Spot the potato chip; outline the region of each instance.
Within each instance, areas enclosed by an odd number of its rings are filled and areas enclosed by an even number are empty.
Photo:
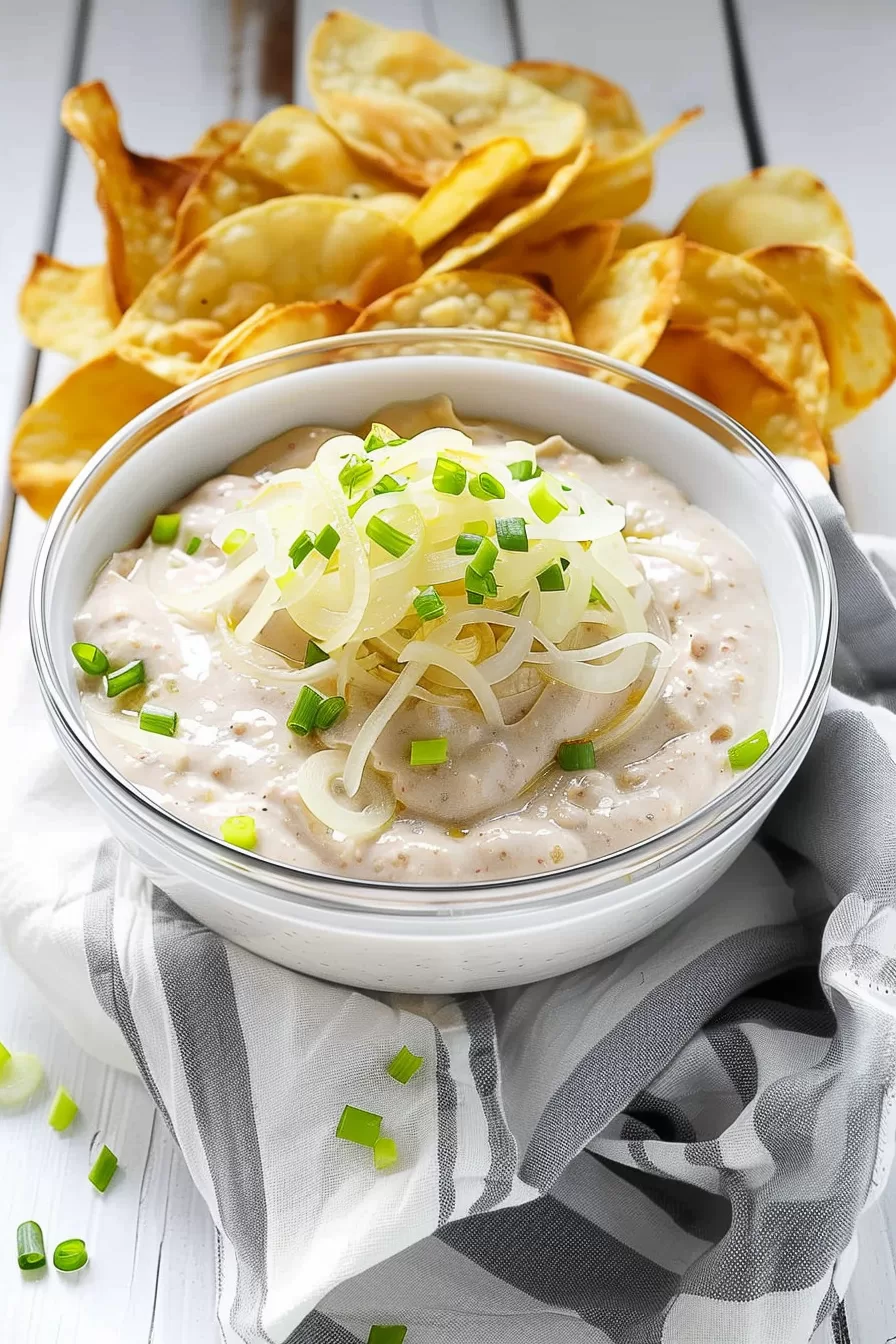
[[[773,452],[808,457],[827,477],[828,467],[824,444],[818,428],[791,386],[749,353],[718,331],[680,326],[668,328],[646,365],[648,369],[682,386],[720,408],[751,432]]]
[[[896,377],[896,317],[882,295],[847,256],[821,245],[778,244],[748,253],[749,261],[780,284],[815,323],[830,367],[830,394],[825,425],[831,429],[847,422],[884,393]]]
[[[532,162],[532,155],[524,140],[510,138],[495,139],[471,150],[450,168],[443,178],[428,190],[407,218],[406,226],[422,252],[447,235],[480,205],[519,179]]]
[[[621,87],[586,69],[556,61],[519,61],[508,65],[509,70],[535,83],[540,87],[562,98],[580,104],[586,113],[586,135],[594,143],[597,160],[613,159],[639,143],[645,136],[644,126],[627,92]]]
[[[227,150],[236,148],[245,138],[253,126],[253,122],[237,119],[227,119],[215,123],[204,131],[191,148],[190,154],[215,157]]]
[[[684,259],[684,240],[678,236],[644,244],[623,254],[588,288],[574,323],[575,339],[581,345],[636,365],[643,365],[653,351],[665,328],[674,305]],[[608,381],[624,383],[624,379],[608,376]]]
[[[281,185],[289,192],[341,195],[359,199],[400,188],[402,184],[353,157],[339,138],[314,111],[294,105],[283,105],[269,112],[255,124],[240,146],[237,160],[244,166]]]
[[[123,312],[151,278],[171,257],[176,211],[196,175],[196,165],[188,159],[179,162],[141,156],[129,151],[122,140],[116,108],[103,84],[97,81],[72,88],[63,99],[61,117],[63,126],[84,147],[93,164],[97,179],[97,202],[105,220],[107,258],[116,301]]]
[[[73,266],[39,252],[19,296],[19,317],[27,338],[36,348],[55,351],[78,361],[88,358],[106,343],[120,317],[112,293],[106,266]]]
[[[854,253],[852,234],[839,202],[822,182],[804,169],[793,167],[761,167],[746,175],[710,188],[695,199],[675,228],[694,241],[728,252],[738,253],[754,248],[782,243],[823,243],[852,257]]]
[[[586,118],[582,108],[506,71],[462,57],[424,33],[391,30],[348,13],[335,11],[325,17],[312,35],[308,58],[308,84],[322,117],[352,150],[408,183],[425,188],[433,184],[467,151],[500,136],[524,139],[536,160],[555,160],[575,149],[583,138]]]
[[[537,286],[517,277],[478,271],[456,271],[446,274],[426,276],[379,299],[365,309],[351,328],[352,332],[412,327],[475,328],[519,333],[570,342],[573,338],[568,317],[558,303]]]
[[[550,292],[571,315],[579,308],[585,288],[600,275],[611,259],[620,230],[619,221],[598,221],[557,235],[545,241],[531,243],[525,233],[511,238],[488,254],[477,268],[507,274],[516,274],[540,284]]]
[[[170,385],[137,366],[125,363],[113,352],[107,352],[77,367],[44,398],[30,406],[22,415],[15,432],[10,457],[10,470],[13,486],[41,517],[48,517],[70,483],[98,448],[131,419],[173,390]]]
[[[821,340],[810,317],[782,286],[744,258],[688,241],[676,304],[671,318],[674,324],[709,327],[734,340],[794,387],[807,409],[820,425],[824,422],[830,390],[829,370]]]
[[[396,221],[404,223],[416,207],[419,197],[405,192],[389,192],[359,199],[359,203],[384,215]]]
[[[266,304],[222,339],[212,350],[203,363],[202,374],[248,358],[288,346],[344,333],[358,317],[358,309],[336,301],[319,303],[301,302],[281,306]]]
[[[240,163],[233,151],[227,151],[222,155],[211,161],[189,188],[178,209],[175,226],[173,252],[177,252],[220,220],[241,210],[287,194],[284,188]]]
[[[183,250],[158,274],[123,318],[117,332],[122,356],[179,385],[192,380],[216,342],[266,303],[285,304],[300,301],[338,300],[360,308],[397,286],[415,279],[422,269],[419,254],[409,234],[399,224],[357,203],[334,197],[302,195],[267,201],[224,219]]]
[[[648,221],[639,219],[630,219],[622,221],[620,232],[615,246],[618,254],[648,242],[657,240],[665,236],[662,230]]]

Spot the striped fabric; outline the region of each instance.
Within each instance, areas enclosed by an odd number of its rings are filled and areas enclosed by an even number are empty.
[[[108,1053],[123,1038],[218,1227],[218,1318],[226,1344],[355,1344],[376,1323],[405,1322],[412,1344],[844,1344],[841,1302],[856,1254],[856,1220],[887,1178],[894,1136],[896,1061],[896,610],[883,558],[872,566],[855,544],[832,497],[824,495],[819,508],[837,566],[843,611],[837,685],[809,759],[755,843],[719,884],[673,922],[633,948],[581,971],[528,987],[456,998],[372,995],[318,982],[267,963],[196,924],[138,874],[73,794],[51,752],[17,803],[26,833],[52,816],[69,818],[54,854],[8,846],[3,902],[10,946],[57,999],[83,970],[93,988],[95,1017],[81,1021],[81,1035]],[[396,1169],[375,1174],[368,1151],[335,1139],[334,1127],[346,1102],[380,1113],[402,1156]],[[404,1088],[387,1076],[384,1065],[402,1044],[425,1057],[425,1068]],[[56,913],[34,898],[53,886]]]

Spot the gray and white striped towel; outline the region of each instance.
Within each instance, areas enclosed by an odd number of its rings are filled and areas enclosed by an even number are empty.
[[[175,1137],[218,1229],[220,1327],[227,1343],[353,1344],[375,1323],[406,1322],[408,1344],[768,1344],[841,1341],[840,1304],[856,1253],[856,1220],[887,1178],[893,1143],[896,1063],[896,576],[882,559],[865,559],[829,492],[814,490],[835,560],[843,607],[837,686],[811,754],[763,834],[719,885],[663,930],[603,963],[532,987],[451,999],[364,994],[302,977],[265,962],[200,927],[145,882],[108,839],[26,706],[6,748],[21,768],[9,801],[1,909],[9,946],[88,1047],[118,1062],[133,1060]],[[375,1174],[367,1151],[335,1140],[334,1127],[345,1101],[382,1113],[402,1155],[397,1169]],[[425,1069],[404,1089],[385,1075],[384,1064],[403,1043],[426,1057]]]

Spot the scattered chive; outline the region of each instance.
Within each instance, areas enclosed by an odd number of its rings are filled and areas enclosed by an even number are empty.
[[[297,569],[314,548],[315,542],[308,530],[303,530],[297,537],[290,547],[288,554],[294,569]]]
[[[61,1132],[68,1128],[78,1111],[78,1105],[61,1085],[55,1094],[48,1117],[48,1123],[56,1132]]]
[[[114,671],[109,671],[106,676],[106,694],[108,698],[113,698],[145,682],[145,669],[143,661],[138,659]]]
[[[185,553],[189,556],[193,556],[199,549],[202,543],[202,538],[195,534],[189,541],[185,548]]]
[[[471,532],[462,532],[457,538],[455,544],[455,553],[459,555],[475,555],[482,540],[482,535]]]
[[[770,744],[766,730],[762,729],[741,742],[728,749],[728,757],[732,769],[737,770],[745,769],[755,764],[768,749]]]
[[[117,1156],[104,1144],[88,1174],[88,1180],[101,1193],[105,1192],[118,1166]]]
[[[468,605],[483,605],[484,601],[484,595],[467,590],[466,593],[466,598]]]
[[[464,490],[467,480],[467,471],[461,464],[442,456],[438,456],[432,474],[432,485],[435,490],[442,493],[454,495],[460,495]]]
[[[492,597],[497,596],[497,584],[493,573],[489,571],[483,575],[478,574],[470,564],[466,567],[464,583],[467,594],[474,593],[483,597],[487,596]]]
[[[527,552],[529,548],[525,520],[521,517],[503,517],[496,520],[496,533],[499,546],[504,550],[520,552]]]
[[[483,577],[492,571],[498,555],[498,547],[487,537],[482,539],[473,558],[470,562],[468,569]]]
[[[407,488],[408,482],[406,479],[400,480],[392,475],[386,474],[373,486],[373,494],[377,495],[385,493],[401,492]]]
[[[505,498],[505,490],[500,481],[490,473],[483,472],[469,482],[469,491],[471,495],[482,500],[501,499]]]
[[[410,766],[431,766],[443,764],[447,759],[448,739],[443,737],[435,739],[415,740],[410,743]]]
[[[589,605],[599,605],[609,610],[610,605],[602,593],[592,581],[589,599]]]
[[[559,563],[564,572],[569,569],[570,563],[569,559],[565,556],[560,558]]]
[[[388,523],[378,515],[374,515],[367,523],[366,530],[368,537],[394,557],[402,557],[413,544],[413,538],[402,532]]]
[[[174,737],[177,731],[178,723],[178,712],[162,706],[145,706],[140,710],[139,721],[139,727],[144,731],[150,732],[169,737]]]
[[[301,691],[287,719],[287,727],[296,734],[302,736],[307,736],[314,727],[318,710],[324,701],[324,697],[311,686],[304,686]]]
[[[237,528],[230,532],[223,542],[221,548],[224,554],[231,555],[241,548],[247,541],[249,537],[248,531],[241,528]]]
[[[329,660],[329,656],[316,642],[309,638],[307,642],[303,666],[308,668],[321,662]]]
[[[354,1143],[373,1148],[378,1141],[382,1117],[377,1114],[346,1104],[336,1128],[336,1137]]]
[[[11,1053],[5,1045],[0,1041],[0,1071],[7,1063],[11,1057]]]
[[[18,1265],[21,1270],[33,1270],[43,1268],[46,1264],[46,1257],[42,1231],[39,1225],[33,1221],[22,1222],[18,1227],[16,1235]]]
[[[398,1082],[404,1085],[417,1073],[424,1063],[424,1057],[413,1054],[406,1046],[402,1047],[387,1066],[387,1074]]]
[[[413,600],[415,610],[422,621],[429,621],[444,616],[446,610],[443,600],[433,587],[428,587],[416,595]]]
[[[521,481],[526,481],[536,478],[542,474],[542,469],[529,459],[525,459],[520,461],[509,464],[508,470],[514,480]]]
[[[557,561],[548,566],[537,575],[537,580],[540,590],[545,592],[556,591],[565,591],[566,584],[563,569]]]
[[[346,700],[341,696],[333,696],[324,699],[317,709],[314,724],[315,729],[324,730],[334,725],[344,714],[346,710]]]
[[[397,1147],[394,1139],[385,1136],[377,1139],[373,1147],[374,1165],[376,1170],[386,1169],[396,1164],[398,1155]]]
[[[151,532],[151,540],[157,544],[170,544],[175,541],[180,527],[181,515],[177,514],[160,514],[155,517]]]
[[[318,534],[314,541],[314,548],[327,559],[331,558],[340,542],[340,535],[330,524],[326,524]]]
[[[59,1243],[53,1252],[53,1263],[55,1268],[62,1272],[75,1272],[88,1263],[88,1255],[84,1240],[77,1238],[72,1238]]]
[[[350,498],[356,489],[366,485],[373,474],[373,464],[353,453],[339,472],[338,479],[344,490]]]
[[[572,741],[562,743],[557,752],[557,761],[561,769],[568,771],[588,770],[595,768],[595,753],[593,741],[588,740]]]
[[[561,512],[566,511],[567,506],[553,495],[548,486],[548,477],[543,475],[529,493],[529,503],[538,518],[547,525],[554,520]]]
[[[83,671],[88,675],[96,676],[104,674],[109,668],[109,661],[106,655],[98,646],[89,643],[77,642],[71,646],[71,651],[75,659]]]
[[[220,829],[222,837],[229,844],[252,851],[257,845],[256,823],[252,816],[244,815],[235,815],[226,819],[221,825]]]
[[[366,452],[373,452],[386,446],[397,447],[405,444],[408,440],[397,435],[384,424],[373,422],[370,431],[364,440],[363,447]]]
[[[407,1326],[402,1324],[395,1324],[391,1325],[372,1325],[368,1337],[367,1344],[403,1344],[407,1333]]]

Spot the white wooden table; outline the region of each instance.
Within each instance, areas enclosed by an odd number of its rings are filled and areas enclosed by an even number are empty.
[[[829,182],[849,207],[860,263],[896,305],[896,177],[892,170],[896,112],[892,86],[896,38],[894,0],[739,0],[660,0],[354,0],[354,9],[385,22],[426,29],[469,53],[499,63],[529,55],[589,65],[628,86],[650,127],[699,102],[707,115],[661,153],[655,197],[644,214],[668,227],[699,188],[767,161],[806,164]],[[218,1337],[214,1314],[214,1253],[211,1223],[150,1100],[136,1080],[101,1065],[77,1049],[21,975],[0,952],[0,1039],[35,1052],[81,1102],[82,1122],[61,1140],[45,1124],[45,1105],[3,1121],[0,1130],[0,1341],[9,1344],[214,1344]],[[79,264],[101,258],[101,236],[90,171],[78,150],[68,153],[56,119],[64,88],[85,78],[102,77],[119,100],[129,142],[154,154],[182,152],[205,125],[224,116],[256,116],[279,101],[304,100],[301,55],[304,38],[328,6],[318,0],[138,0],[0,0],[0,123],[4,128],[0,236],[0,427],[6,429],[32,394],[45,391],[62,372],[62,361],[32,354],[17,334],[12,317],[16,290],[37,247]],[[889,447],[896,436],[896,393],[840,434],[837,486],[857,529],[896,534],[896,491]],[[885,1344],[896,1337],[896,1192],[866,1217],[843,1330],[844,1344]],[[25,651],[27,581],[41,526],[27,508],[7,502],[0,534],[0,561],[8,550],[0,612],[0,647]],[[94,1257],[85,1274],[24,1285],[11,1255],[14,1227],[39,1209],[61,1237],[84,1234]],[[86,1155],[96,1130],[113,1135],[125,1171],[103,1201],[84,1202]],[[14,689],[0,681],[0,704]]]

